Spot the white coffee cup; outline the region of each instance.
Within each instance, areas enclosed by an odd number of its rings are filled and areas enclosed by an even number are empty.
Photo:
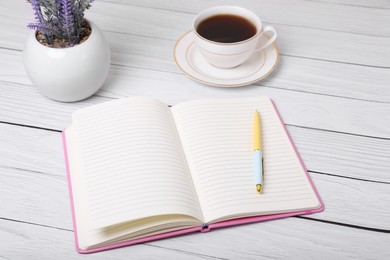
[[[195,18],[193,24],[193,30],[195,37],[195,43],[204,57],[208,62],[216,67],[223,68],[233,68],[239,66],[251,57],[256,52],[265,48],[274,42],[277,36],[275,29],[271,26],[262,27],[262,22],[256,14],[249,10],[240,7],[232,6],[215,6],[200,12]],[[197,28],[200,23],[206,19],[218,15],[233,15],[242,17],[252,23],[256,28],[256,34],[246,40],[229,43],[216,42],[203,37],[197,32]],[[272,36],[267,40],[265,42],[260,40],[267,32],[272,32]]]

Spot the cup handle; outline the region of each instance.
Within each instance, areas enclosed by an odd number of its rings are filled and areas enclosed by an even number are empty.
[[[258,46],[255,51],[259,51],[267,47],[274,42],[277,37],[277,35],[276,31],[273,26],[265,26],[259,38],[263,36],[264,34],[268,32],[272,32],[272,36],[268,41],[263,44],[263,46]]]

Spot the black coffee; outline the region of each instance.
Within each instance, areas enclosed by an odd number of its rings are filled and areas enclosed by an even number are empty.
[[[228,14],[224,15],[218,15],[210,17],[206,19],[199,24],[196,29],[197,33],[203,37],[209,40],[222,43],[228,43],[239,42],[250,38],[256,34],[257,30],[254,24],[253,24],[248,20],[242,17]]]

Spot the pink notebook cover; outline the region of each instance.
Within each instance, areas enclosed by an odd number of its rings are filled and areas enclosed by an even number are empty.
[[[74,203],[73,198],[72,185],[70,173],[66,139],[65,133],[66,129],[62,131],[62,136],[67,175],[68,184],[72,213],[72,217],[74,228],[76,251],[82,254],[92,253],[127,246],[167,238],[186,234],[196,232],[200,232],[204,233],[216,228],[220,228],[250,223],[265,221],[299,215],[316,213],[324,211],[324,204],[300,156],[283,121],[279,112],[276,107],[274,102],[271,100],[272,103],[282,125],[297,156],[317,197],[320,202],[320,207],[315,209],[310,210],[296,211],[284,213],[259,216],[249,217],[230,220],[220,222],[207,225],[208,226],[202,226],[190,228],[154,235],[138,239],[135,239],[116,243],[91,249],[80,249],[78,241],[78,234],[76,222]]]

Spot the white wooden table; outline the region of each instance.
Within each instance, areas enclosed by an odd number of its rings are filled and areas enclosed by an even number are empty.
[[[25,25],[34,18],[30,7],[25,1],[0,0],[0,259],[152,259],[255,259],[266,258],[289,259],[390,259],[390,0],[365,1],[361,0],[310,0],[193,1],[97,0],[85,15],[100,27],[109,41],[112,52],[112,65],[109,78],[102,90],[93,97],[79,103],[61,103],[50,100],[41,95],[26,76],[22,62],[23,45],[28,33]],[[256,95],[267,95],[274,99],[305,163],[327,207],[323,213],[235,227],[211,232],[207,234],[194,234],[85,256],[76,254],[61,139],[61,130],[70,123],[72,112],[79,108],[130,95],[141,95],[158,98],[169,104],[198,98],[221,97],[244,97]],[[190,80],[175,66],[172,50],[177,39],[190,28],[194,15],[205,8],[220,4],[233,4],[249,8],[258,14],[266,24],[274,25],[279,34],[278,42],[280,61],[277,68],[269,77],[251,86],[227,89],[206,86]]]

